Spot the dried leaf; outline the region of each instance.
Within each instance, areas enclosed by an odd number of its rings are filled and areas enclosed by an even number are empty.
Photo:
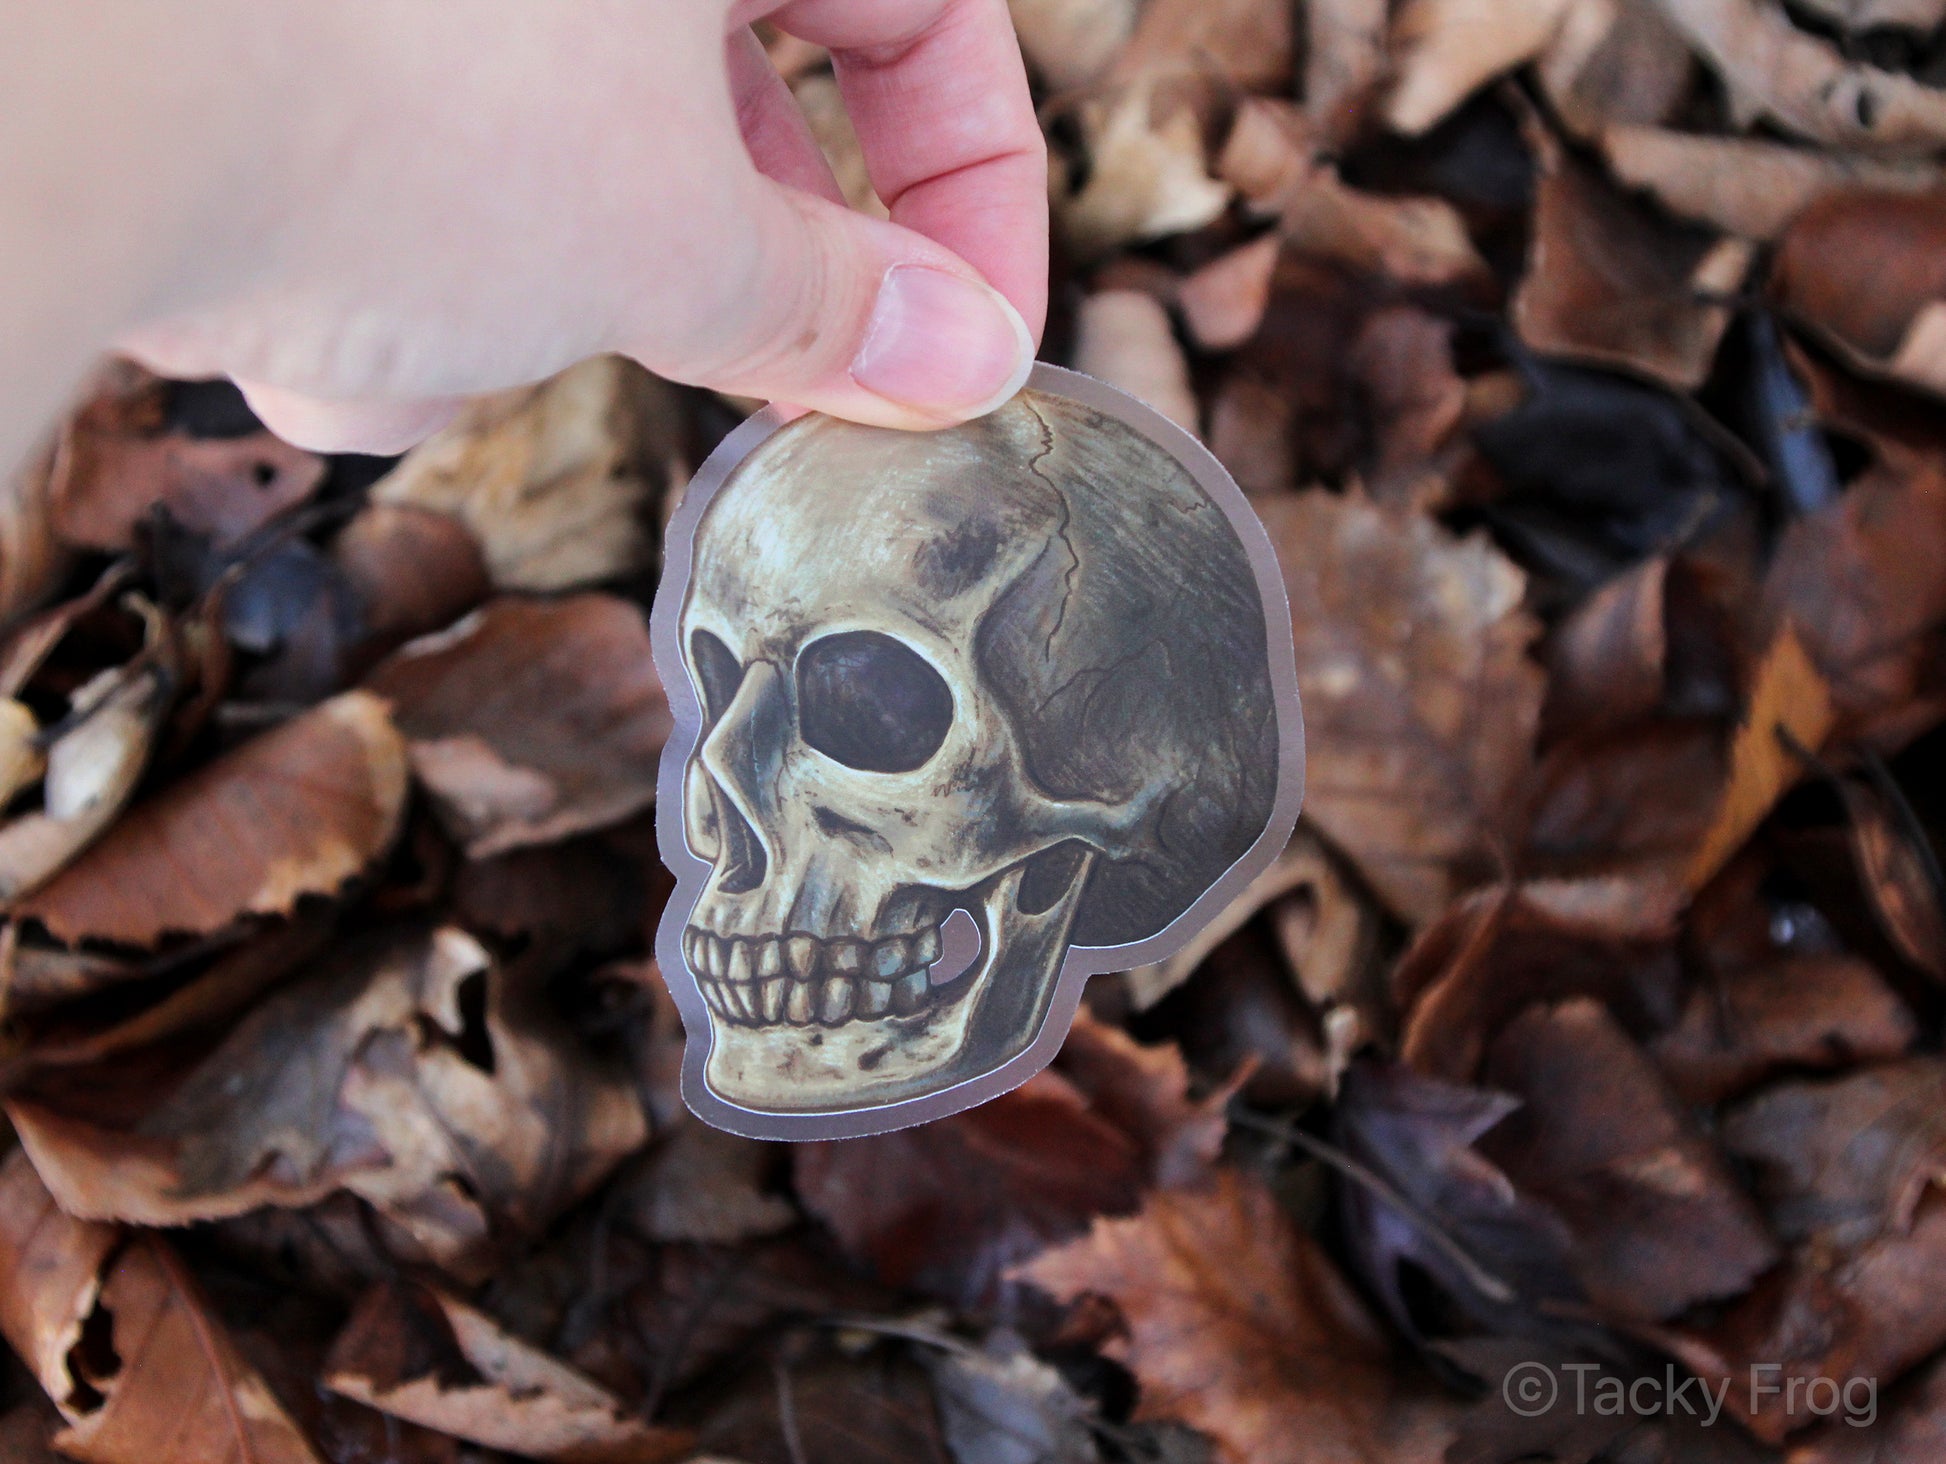
[[[1838,781],[1850,821],[1850,841],[1860,880],[1881,926],[1901,955],[1939,980],[1946,980],[1946,912],[1942,912],[1939,870],[1923,830],[1900,818],[1879,788],[1852,777]]]
[[[1520,607],[1525,578],[1482,538],[1456,539],[1423,517],[1402,514],[1353,498],[1315,492],[1264,502],[1260,509],[1276,545],[1292,605],[1300,685],[1311,735],[1306,812],[1350,856],[1390,908],[1415,923],[1431,920],[1460,888],[1491,873],[1498,859],[1511,791],[1528,766],[1544,682],[1525,654],[1536,626]]]
[[[140,1234],[126,1240],[116,1228],[72,1219],[60,1211],[22,1152],[16,1150],[0,1166],[0,1328],[27,1361],[70,1425],[54,1442],[63,1454],[88,1464],[319,1464],[318,1456],[197,1292],[181,1262],[159,1237]]]
[[[1618,927],[1603,908],[1596,918],[1548,899],[1546,886],[1538,882],[1511,890],[1502,887],[1478,891],[1456,903],[1409,948],[1392,975],[1393,990],[1406,1015],[1399,1048],[1402,1061],[1423,1074],[1458,1083],[1480,1082],[1486,1050],[1494,1037],[1528,1006],[1586,996],[1633,1015],[1646,1026],[1651,1012],[1672,1010],[1671,993],[1681,990],[1679,967],[1667,945],[1666,914],[1641,915],[1635,886],[1622,888],[1637,923]]]
[[[377,504],[367,507],[341,533],[332,547],[333,558],[357,596],[363,623],[362,653],[375,657],[409,639],[443,628],[486,599],[491,585],[477,542],[460,522],[449,515],[415,507]]]
[[[1555,115],[1572,132],[1581,137],[1597,137],[1610,125],[1665,123],[1678,112],[1690,94],[1697,69],[1683,39],[1653,5],[1637,0],[1571,0],[1562,22],[1540,58],[1537,77]]]
[[[15,907],[17,916],[38,920],[59,940],[100,939],[147,946],[166,933],[208,933],[246,914],[285,914],[303,895],[332,893],[366,868],[393,841],[407,794],[404,747],[380,700],[354,691],[332,699],[162,789],[122,819],[78,861]]]
[[[1347,1072],[1334,1120],[1345,1151],[1391,1188],[1391,1195],[1352,1181],[1340,1185],[1346,1233],[1356,1265],[1396,1326],[1415,1340],[1425,1340],[1402,1285],[1409,1265],[1434,1282],[1473,1319],[1495,1331],[1542,1331],[1541,1312],[1551,1304],[1564,1309],[1583,1299],[1571,1267],[1571,1236],[1557,1215],[1516,1190],[1505,1174],[1473,1146],[1520,1104],[1511,1095],[1436,1081],[1397,1066],[1358,1064]]]
[[[1203,350],[1221,351],[1241,344],[1255,334],[1267,306],[1279,248],[1278,238],[1270,234],[1218,257],[1183,280],[1177,298],[1191,336]],[[1182,391],[1188,392],[1186,369],[1181,371]]]
[[[1731,315],[1730,306],[1706,298],[1734,295],[1750,265],[1751,251],[1742,241],[1714,239],[1702,231],[1664,219],[1550,142],[1542,146],[1533,238],[1526,271],[1511,310],[1522,339],[1537,351],[1623,366],[1682,388],[1695,388],[1705,379]]]
[[[1364,481],[1376,501],[1431,507],[1444,495],[1451,444],[1459,432],[1467,406],[1468,390],[1453,368],[1451,324],[1409,306],[1392,306],[1373,311],[1358,334],[1348,366],[1369,419],[1374,452]]]
[[[284,511],[310,497],[324,480],[325,464],[321,457],[285,444],[261,429],[241,437],[192,437],[165,427],[163,398],[166,384],[121,361],[101,372],[93,397],[69,418],[59,442],[48,488],[56,534],[73,547],[118,551],[132,546],[136,526],[160,507],[178,525],[222,545],[234,544]]]
[[[1274,217],[1314,168],[1320,144],[1305,113],[1284,100],[1252,96],[1241,99],[1216,162],[1216,177],[1233,186],[1255,214]]]
[[[70,566],[71,554],[55,535],[49,492],[57,447],[50,446],[0,479],[0,625],[10,625],[19,617],[36,608],[57,591]]]
[[[1368,105],[1385,69],[1384,47],[1387,22],[1386,0],[1314,0],[1304,7],[1306,38],[1303,94],[1306,113],[1329,142],[1342,146],[1356,137]]]
[[[1185,75],[1214,78],[1239,90],[1268,91],[1283,89],[1290,76],[1294,38],[1293,11],[1288,5],[1257,0],[1145,0],[1132,38],[1118,57],[1110,77],[1117,82]]]
[[[1086,297],[1076,313],[1075,368],[1119,387],[1193,434],[1198,428],[1197,404],[1183,351],[1176,341],[1166,309],[1148,294],[1131,290],[1105,290]]]
[[[1939,165],[1928,161],[1888,162],[1853,155],[1800,148],[1767,139],[1681,133],[1648,126],[1616,125],[1602,131],[1601,146],[1610,168],[1623,185],[1648,191],[1670,213],[1749,240],[1768,241],[1782,237],[1799,214],[1821,199],[1860,190],[1925,193],[1943,181]],[[1888,261],[1906,262],[1904,253],[1888,252]]]
[[[1024,56],[1054,92],[1068,92],[1100,79],[1134,31],[1138,9],[1135,0],[1009,0],[1009,7]]]
[[[1038,1360],[1011,1334],[997,1332],[980,1352],[958,1345],[922,1354],[935,1386],[943,1430],[955,1464],[1091,1464],[1099,1458],[1088,1424],[1088,1407],[1054,1368]]]
[[[1700,1105],[1720,1102],[1781,1069],[1834,1069],[1897,1057],[1915,1042],[1918,1029],[1909,1009],[1865,962],[1846,956],[1803,956],[1739,971],[1692,991],[1677,1023],[1650,1043],[1650,1052],[1673,1090],[1687,1102]]]
[[[1319,942],[1338,952],[1338,959],[1321,961],[1304,988],[1335,993],[1339,986],[1327,973],[1341,973],[1352,951],[1365,940],[1358,900],[1333,866],[1325,847],[1307,827],[1300,825],[1285,850],[1217,915],[1196,932],[1177,954],[1165,961],[1131,970],[1126,979],[1131,1000],[1138,1010],[1147,1009],[1187,980],[1216,948],[1279,897],[1309,889],[1321,925],[1329,927],[1334,935]],[[1305,967],[1299,966],[1299,978],[1304,980]]]
[[[929,1124],[875,1137],[800,1145],[793,1150],[796,1189],[805,1206],[834,1230],[845,1250],[869,1264],[875,1276],[893,1285],[910,1285],[969,1304],[991,1294],[1008,1266],[1082,1229],[1097,1213],[1127,1213],[1137,1205],[1145,1179],[1143,1157],[1135,1139],[1093,1109],[1079,1087],[1047,1071],[991,1103]]]
[[[1936,719],[1943,703],[1937,670],[1946,620],[1946,580],[1932,571],[1946,556],[1946,474],[1930,465],[1910,473],[1882,469],[1866,474],[1832,504],[1789,525],[1777,550],[1764,585],[1762,612],[1774,627],[1787,620],[1827,686],[1840,718],[1834,736],[1870,737],[1881,746],[1895,746]]]
[[[1828,146],[1900,156],[1924,155],[1946,143],[1946,95],[1909,77],[1847,60],[1835,45],[1793,27],[1781,7],[1766,0],[1654,0],[1699,56],[1721,75],[1740,123],[1762,116],[1799,135]]]
[[[1649,1061],[1600,1005],[1581,998],[1555,1007],[1533,1007],[1510,1024],[1493,1045],[1486,1071],[1488,1081],[1524,1103],[1482,1140],[1481,1148],[1523,1192],[1543,1200],[1565,1220],[1574,1238],[1572,1259],[1583,1287],[1611,1315],[1643,1321],[1671,1317],[1702,1301],[1738,1295],[1778,1258],[1775,1247],[1750,1203],[1734,1183],[1713,1146],[1694,1130]]]
[[[1017,1274],[1066,1302],[1094,1294],[1112,1301],[1127,1329],[1107,1349],[1130,1368],[1142,1387],[1137,1419],[1180,1419],[1213,1438],[1224,1464],[1311,1464],[1324,1459],[1393,1464],[1432,1464],[1441,1459],[1452,1428],[1450,1404],[1414,1393],[1360,1302],[1315,1242],[1296,1228],[1260,1183],[1227,1169],[1211,1191],[1159,1191],[1134,1218],[1097,1220],[1090,1233],[1019,1268]]]
[[[798,1222],[798,1211],[771,1181],[782,1164],[779,1147],[741,1138],[687,1118],[659,1141],[626,1191],[623,1204],[638,1232],[653,1240],[730,1244],[782,1232]]]
[[[239,1214],[266,1203],[302,1207],[342,1188],[366,1198],[455,1274],[477,1276],[498,1245],[535,1233],[646,1138],[644,1120],[631,1088],[574,1048],[569,1038],[509,990],[509,981],[472,937],[450,928],[431,933],[380,930],[346,946],[309,975],[261,1004],[179,1084],[164,1094],[139,1089],[123,1098],[126,1117],[115,1128],[71,1113],[75,1091],[103,1096],[104,1074],[84,1069],[68,1080],[67,1099],[52,1090],[14,1099],[9,1111],[28,1151],[69,1214],[163,1226]]]
[[[1946,194],[1937,190],[1901,192],[1878,188],[1854,188],[1828,194],[1804,209],[1784,233],[1773,278],[1773,293],[1786,308],[1816,328],[1854,367],[1939,393],[1946,392],[1946,306],[1946,267],[1940,263],[1946,238]],[[1869,271],[1855,268],[1863,250],[1881,263]]]
[[[71,702],[71,716],[77,719],[46,753],[43,809],[20,815],[0,829],[0,900],[15,901],[53,879],[114,823],[139,784],[161,722],[170,707],[168,668],[160,661],[142,660],[100,675],[77,691]]]
[[[1829,690],[1787,621],[1758,667],[1750,701],[1732,747],[1730,774],[1711,824],[1686,873],[1685,884],[1693,891],[1708,882],[1755,830],[1780,797],[1806,773],[1802,754],[1819,750],[1836,720]]]
[[[1549,684],[1542,725],[1553,736],[1570,729],[1580,734],[1609,730],[1645,718],[1656,710],[1663,699],[1667,645],[1665,622],[1666,587],[1670,563],[1667,556],[1655,556],[1605,584],[1573,610],[1549,639],[1547,653]]]
[[[392,703],[396,722],[408,740],[412,764],[447,829],[474,859],[618,823],[652,802],[658,760],[671,725],[667,701],[651,660],[647,627],[636,607],[608,595],[584,594],[553,602],[502,597],[442,634],[408,645],[373,671],[366,685]]]
[[[437,510],[458,518],[478,540],[496,588],[542,591],[564,589],[631,574],[648,566],[652,548],[646,528],[660,491],[664,457],[655,450],[656,418],[668,412],[662,385],[619,357],[597,357],[538,385],[482,400],[454,424],[414,450],[370,491],[374,502]]]
[[[1408,0],[1392,21],[1395,81],[1385,105],[1385,119],[1394,130],[1414,135],[1427,131],[1481,85],[1537,56],[1549,44],[1572,0]]]
[[[645,1424],[596,1383],[503,1330],[491,1318],[443,1292],[402,1283],[372,1290],[360,1303],[331,1350],[323,1385],[387,1414],[490,1447],[560,1464],[658,1464],[690,1456],[690,1435]]]
[[[1159,94],[1152,83],[1137,83],[1081,104],[1079,118],[1089,160],[1085,184],[1076,192],[1056,191],[1055,216],[1071,248],[1083,259],[1093,259],[1121,245],[1193,231],[1217,218],[1229,202],[1230,188],[1208,176],[1202,122],[1193,108]]]
[[[1444,199],[1430,196],[1384,196],[1345,185],[1335,167],[1323,163],[1307,173],[1285,201],[1279,228],[1289,250],[1367,272],[1404,287],[1482,286],[1489,277],[1488,268],[1471,241],[1459,211]]]

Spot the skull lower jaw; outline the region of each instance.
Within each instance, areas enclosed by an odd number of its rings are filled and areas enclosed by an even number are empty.
[[[1019,913],[1017,902],[1022,869],[1017,865],[959,903],[980,924],[981,952],[974,969],[928,992],[924,1006],[908,1015],[862,1016],[854,1012],[833,1024],[797,1025],[769,1020],[760,1007],[749,1020],[710,1013],[712,1044],[705,1071],[708,1087],[720,1098],[749,1110],[826,1114],[871,1108],[937,1093],[997,1068],[1030,1045],[1039,1031],[1051,1001],[1085,878],[1085,869],[1051,910],[1032,915]]]

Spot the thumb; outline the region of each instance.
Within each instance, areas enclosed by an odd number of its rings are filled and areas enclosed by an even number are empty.
[[[662,350],[641,353],[645,363],[665,376],[738,395],[788,403],[871,424],[905,428],[937,428],[985,414],[1016,394],[1031,371],[1036,341],[1019,311],[959,256],[912,230],[857,213],[819,197],[759,179],[747,237],[755,241],[749,264],[728,295],[684,306],[695,317],[664,338]],[[667,341],[697,342],[671,359]]]

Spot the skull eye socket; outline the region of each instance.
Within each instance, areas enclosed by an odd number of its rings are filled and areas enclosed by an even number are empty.
[[[869,772],[896,773],[913,771],[927,762],[943,743],[953,720],[952,694],[941,674],[909,647],[880,632],[860,631],[831,634],[812,643],[800,653],[796,673],[800,730],[806,744],[847,767]]]
[[[705,630],[696,630],[691,639],[691,662],[702,690],[706,714],[712,722],[720,718],[733,699],[743,674],[743,669],[732,652],[717,636]]]

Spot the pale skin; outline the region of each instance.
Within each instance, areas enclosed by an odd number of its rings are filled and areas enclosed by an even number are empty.
[[[901,428],[938,427],[982,413],[1021,385],[1044,317],[1047,261],[1046,157],[1003,0],[127,0],[0,0],[0,470],[24,458],[97,353],[117,349],[172,377],[234,377],[273,431],[315,450],[400,451],[439,427],[473,395],[542,378],[594,353],[618,351],[675,380]],[[847,211],[807,128],[749,28],[756,19],[832,50],[837,78],[890,223]]]

